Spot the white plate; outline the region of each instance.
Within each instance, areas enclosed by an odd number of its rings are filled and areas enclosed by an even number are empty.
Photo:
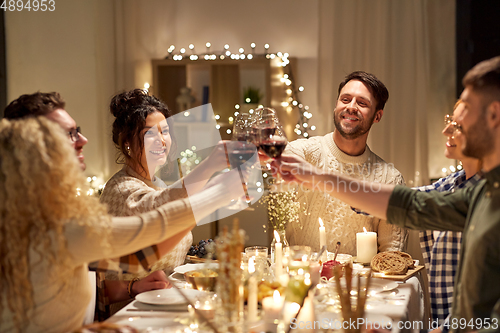
[[[139,294],[134,298],[138,301],[148,304],[160,305],[179,304],[188,304],[184,298],[174,287],[169,289],[162,289],[149,291]],[[191,289],[182,289],[183,293],[191,300],[193,300],[199,296],[206,295],[206,293],[202,291]]]
[[[370,293],[375,293],[392,290],[398,287],[399,285],[397,282],[385,279],[375,278],[371,278],[371,280],[369,290]],[[352,290],[356,290],[357,286],[357,279],[354,275],[352,281]],[[341,285],[345,287],[345,280],[343,276],[341,279]],[[335,285],[335,282],[333,278],[331,278],[328,283],[331,284]],[[366,283],[364,282],[361,284],[363,285]]]
[[[397,288],[399,285],[397,282],[385,279],[372,278],[371,280],[370,287],[370,291],[379,292],[392,290]]]
[[[189,271],[207,268],[214,269],[218,269],[220,264],[216,263],[200,263],[198,264],[187,264],[179,266],[175,268],[174,267],[174,272],[181,274],[185,274],[184,273]]]

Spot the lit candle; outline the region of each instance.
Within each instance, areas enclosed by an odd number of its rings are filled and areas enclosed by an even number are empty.
[[[356,234],[357,244],[357,261],[361,263],[369,263],[373,257],[377,254],[377,234],[374,232],[368,232],[364,226],[363,228],[364,232]]]
[[[280,238],[279,233],[275,230],[274,229],[275,240],[276,238],[275,249],[275,278],[277,281],[282,274],[283,272],[283,267],[282,260],[283,256],[282,247],[282,243],[280,242]]]
[[[320,242],[320,246],[319,250],[321,250],[326,244],[326,231],[323,222],[321,218],[319,218],[319,225]],[[326,255],[326,252],[325,253]]]
[[[266,324],[268,328],[266,331],[271,332],[276,330],[276,325],[281,317],[281,312],[283,307],[284,301],[284,297],[281,296],[278,290],[275,290],[272,297],[267,297],[262,300],[262,306],[264,319]]]
[[[258,304],[257,293],[258,295],[257,286],[257,282],[254,274],[255,272],[255,262],[254,264],[255,257],[251,257],[249,260],[248,267],[249,276],[248,285],[248,313],[247,322],[253,322],[257,321],[257,308]]]

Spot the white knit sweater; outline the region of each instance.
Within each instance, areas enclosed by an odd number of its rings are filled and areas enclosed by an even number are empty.
[[[287,237],[291,245],[310,245],[314,251],[319,251],[319,225],[318,218],[322,219],[326,229],[328,251],[334,251],[339,240],[342,244],[339,252],[356,256],[356,233],[362,232],[364,227],[369,231],[378,232],[378,251],[399,250],[404,250],[407,234],[405,230],[387,223],[375,217],[358,214],[352,210],[350,206],[339,200],[320,191],[299,190],[298,199],[301,204],[301,210],[299,223],[287,224]],[[367,145],[363,154],[356,156],[347,155],[338,148],[333,139],[333,132],[326,135],[293,141],[288,144],[285,153],[294,153],[319,168],[344,174],[357,179],[388,184],[404,184],[403,178],[399,171],[391,164],[387,163],[371,151]]]

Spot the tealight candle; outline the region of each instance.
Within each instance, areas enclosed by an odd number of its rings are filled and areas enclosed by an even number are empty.
[[[278,279],[283,273],[283,262],[282,264],[283,257],[282,242],[281,244],[279,233],[275,230],[274,229],[275,240],[276,238],[275,249],[275,278]]]
[[[357,246],[357,261],[361,263],[369,263],[373,257],[377,254],[377,234],[374,232],[367,232],[366,228],[363,227],[364,232],[356,234]]]
[[[248,282],[248,301],[247,305],[248,309],[248,313],[247,322],[255,322],[258,318],[257,313],[258,299],[257,295],[258,293],[257,286],[257,282],[255,276],[255,268],[254,257],[249,259],[248,267],[248,271],[250,275]]]

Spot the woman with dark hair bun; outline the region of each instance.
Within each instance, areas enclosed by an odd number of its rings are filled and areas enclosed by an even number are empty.
[[[118,161],[128,165],[140,174],[143,178],[155,180],[153,175],[156,167],[160,166],[168,162],[169,151],[175,151],[175,143],[173,142],[171,118],[169,118],[172,114],[166,105],[154,96],[150,96],[143,89],[136,89],[114,96],[111,101],[110,106],[110,112],[115,118],[112,131],[112,138],[115,145],[121,153]],[[160,131],[164,131],[163,135],[158,135]],[[152,148],[159,148],[156,152]],[[157,124],[161,124],[160,128]]]
[[[200,180],[208,180],[213,173],[226,167],[224,149],[216,148],[209,158],[203,162],[184,179],[179,180],[168,187],[154,175],[156,168],[170,162],[169,157],[173,146],[171,114],[167,106],[155,97],[149,95],[141,89],[129,90],[113,97],[110,104],[110,112],[115,118],[112,131],[113,142],[121,154],[116,161],[124,164],[123,168],[109,179],[101,196],[101,202],[108,205],[108,212],[114,216],[132,216],[149,211],[167,202],[188,197],[184,182],[189,178],[190,192],[200,190],[205,183]],[[185,231],[169,241],[143,250],[135,254],[135,258],[142,258],[141,263],[147,270],[137,274],[120,274],[109,270],[105,275],[105,279],[118,280],[131,280],[144,277],[153,271],[162,270],[167,274],[171,273],[175,267],[183,264],[187,253],[192,244],[193,238],[190,231]],[[99,309],[109,309],[109,313],[101,313],[99,319],[103,319],[118,310],[130,301],[111,304],[100,304]],[[127,258],[120,258],[120,262],[127,262],[134,259],[134,255]],[[105,297],[98,297],[101,303]],[[99,273],[101,280],[104,274]],[[98,281],[99,286],[105,285]]]

